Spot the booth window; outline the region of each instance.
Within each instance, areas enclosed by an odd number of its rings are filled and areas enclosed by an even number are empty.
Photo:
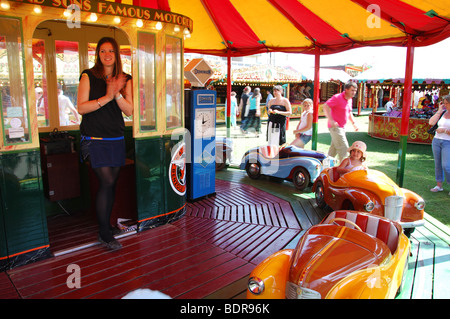
[[[34,76],[35,93],[36,103],[36,111],[38,122],[38,127],[49,127],[50,123],[49,122],[48,92],[47,90],[48,84],[46,72],[45,45],[45,41],[42,39],[33,39],[32,42],[33,66]]]
[[[138,35],[138,66],[139,74],[138,78],[139,88],[139,115],[140,131],[143,132],[156,130],[156,113],[155,78],[155,35],[151,33],[139,32]]]
[[[182,43],[180,38],[170,36],[166,36],[166,53],[165,57],[166,63],[166,113],[167,129],[177,128],[182,126],[182,87],[183,83],[182,56]]]
[[[5,145],[25,143],[31,142],[29,126],[29,120],[28,103],[26,93],[26,80],[24,71],[22,29],[20,21],[21,20],[1,17],[0,20],[0,64],[1,84],[0,104],[2,107],[2,113],[3,129],[2,133]]]
[[[80,73],[79,58],[79,47],[78,42],[57,40],[55,41],[56,55],[57,90],[59,117],[59,126],[66,126],[79,125],[81,118],[76,109],[77,93]]]

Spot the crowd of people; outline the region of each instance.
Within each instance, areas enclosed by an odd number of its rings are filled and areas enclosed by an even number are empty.
[[[440,98],[435,94],[431,94],[427,93],[420,102],[418,102],[416,106],[410,110],[409,118],[429,119],[437,112],[440,102],[442,102],[442,98]],[[385,105],[386,112],[382,116],[397,117],[402,117],[402,107],[394,105],[394,98],[390,98],[388,102]]]
[[[261,121],[262,107],[261,105],[262,95],[259,88],[255,88],[251,93],[251,87],[247,86],[244,89],[238,106],[235,92],[231,92],[230,111],[230,117],[231,127],[237,127],[237,120],[240,116],[241,124],[239,128],[242,134],[246,135],[252,133],[258,136],[262,133],[261,128]],[[282,144],[286,143],[286,131],[287,119],[292,113],[291,105],[288,99],[283,96],[283,87],[277,84],[273,89],[273,95],[268,89],[265,105],[268,117],[266,137],[270,144]],[[226,101],[225,105],[229,106]],[[297,133],[302,133],[302,130]],[[308,129],[304,129],[306,132]],[[312,126],[312,117],[311,124]]]

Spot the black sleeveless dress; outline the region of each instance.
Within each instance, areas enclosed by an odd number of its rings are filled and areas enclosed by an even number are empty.
[[[286,140],[286,116],[278,114],[271,113],[269,116],[268,120],[267,131],[267,141],[268,141],[272,140],[270,138],[271,134],[278,134],[279,131],[279,145],[285,144]],[[270,109],[274,110],[283,111],[283,112],[287,111],[286,107],[281,105],[272,105],[271,104]]]
[[[91,163],[92,168],[105,167],[117,167],[124,166],[126,154],[124,135],[125,124],[122,113],[115,98],[99,109],[90,113],[84,114],[80,125],[81,141],[81,151],[82,159]],[[89,100],[95,100],[105,95],[107,87],[106,82],[103,78],[98,78],[89,70],[84,70],[81,74],[85,73],[89,76],[90,88]],[[131,75],[126,74],[127,81],[132,79]]]

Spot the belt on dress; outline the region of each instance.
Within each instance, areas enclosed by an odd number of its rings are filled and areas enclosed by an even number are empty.
[[[112,138],[100,137],[93,137],[81,135],[81,141],[86,140],[97,140],[112,141],[123,140],[124,138],[124,136],[116,137]]]

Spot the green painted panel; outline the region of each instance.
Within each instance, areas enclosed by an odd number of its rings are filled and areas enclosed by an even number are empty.
[[[49,244],[45,210],[44,205],[44,196],[41,176],[40,159],[40,154],[38,150],[34,150],[0,155],[0,162],[1,204],[1,221],[0,226],[4,230],[0,245],[3,249],[6,247],[6,254],[10,256],[23,253]],[[5,253],[2,250],[2,257]],[[3,243],[6,239],[6,245]]]
[[[170,136],[165,137],[159,137],[139,139],[135,139],[136,190],[137,194],[138,220],[148,224],[144,227],[154,226],[170,222],[172,213],[181,209],[186,202],[185,195],[176,193],[171,185],[170,180],[169,166],[171,165],[172,155],[172,149],[179,146],[180,139],[172,140]]]
[[[3,205],[0,205],[0,268],[1,270],[3,263],[4,265],[7,261],[7,257],[8,253],[7,248],[7,244],[6,231],[4,221],[4,214]],[[0,200],[2,204],[3,202],[3,196],[1,190],[0,192]]]
[[[137,203],[138,211],[138,220],[144,220],[161,214],[165,211],[164,206],[165,191],[164,186],[164,175],[163,171],[164,165],[164,152],[162,140],[159,138],[155,138],[151,139],[139,139],[135,140],[135,158],[136,180]]]

